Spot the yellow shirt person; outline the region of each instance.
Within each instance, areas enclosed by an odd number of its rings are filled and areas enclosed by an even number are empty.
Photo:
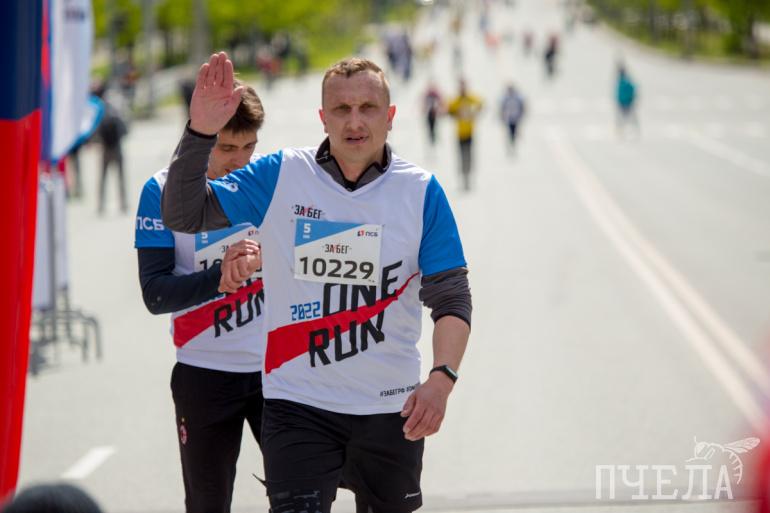
[[[455,119],[457,135],[460,153],[460,170],[462,178],[463,187],[466,191],[470,190],[471,184],[470,175],[472,167],[472,144],[475,119],[482,109],[483,105],[482,99],[468,92],[465,81],[460,79],[459,88],[459,95],[450,102],[447,107],[447,113]]]
[[[457,136],[459,140],[467,140],[472,138],[475,119],[482,109],[483,101],[478,97],[469,93],[461,85],[461,90],[460,95],[453,99],[448,106],[447,111],[456,121]]]

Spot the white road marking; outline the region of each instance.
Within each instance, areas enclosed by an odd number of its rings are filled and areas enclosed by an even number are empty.
[[[738,408],[757,431],[765,429],[767,420],[760,405],[753,396],[750,390],[692,315],[697,315],[700,321],[714,331],[713,335],[737,361],[749,371],[751,376],[767,390],[768,376],[757,360],[739,339],[675,269],[654,248],[637,230],[564,138],[555,133],[550,139],[562,169],[573,184],[580,198],[594,219],[638,276],[649,288],[660,304],[711,372],[723,386]]]
[[[101,446],[95,447],[90,450],[67,470],[62,474],[61,478],[76,480],[83,479],[89,475],[113,454],[117,451],[113,446]]]
[[[704,151],[729,162],[735,166],[761,176],[770,177],[770,168],[762,161],[746,154],[721,142],[690,129],[686,134],[686,138],[690,143]]]

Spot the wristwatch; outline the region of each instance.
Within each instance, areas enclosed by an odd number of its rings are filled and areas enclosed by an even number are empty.
[[[459,377],[456,371],[447,365],[445,364],[432,368],[429,374],[437,371],[443,373],[451,379],[453,383],[457,381],[458,377]]]

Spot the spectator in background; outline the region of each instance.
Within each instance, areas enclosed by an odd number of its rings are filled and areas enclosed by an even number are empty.
[[[179,90],[185,105],[186,109],[186,119],[189,119],[190,115],[189,109],[195,85],[195,80],[191,78],[184,78],[179,83]]]
[[[129,108],[129,112],[133,111],[135,100],[136,86],[139,76],[139,74],[135,66],[132,53],[128,51],[124,58],[118,65],[118,79],[121,92]]]
[[[625,126],[630,122],[638,133],[640,129],[637,117],[635,111],[636,91],[636,87],[628,74],[624,65],[621,62],[618,66],[616,86],[616,100],[618,107],[617,126],[618,134],[622,136],[625,130]]]
[[[103,216],[105,208],[106,179],[109,168],[115,166],[117,173],[120,207],[122,213],[126,213],[128,209],[125,180],[122,140],[127,133],[127,126],[121,114],[106,98],[106,87],[100,86],[95,93],[103,101],[104,109],[101,121],[97,129],[97,135],[102,145],[102,167],[99,184],[98,207],[98,214]]]

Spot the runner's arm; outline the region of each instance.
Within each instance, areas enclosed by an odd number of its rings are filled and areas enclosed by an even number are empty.
[[[209,136],[197,133],[187,127],[178,145],[169,167],[168,175],[161,200],[164,225],[170,229],[187,233],[218,229],[231,226],[216,196],[207,181],[206,174],[209,155],[216,142],[216,136]]]
[[[431,316],[435,324],[444,316],[453,316],[465,322],[470,329],[471,322],[472,304],[469,283],[467,277],[468,270],[464,267],[460,267],[440,272],[428,276],[424,276],[421,281],[420,299],[427,308],[431,309]]]
[[[169,169],[161,201],[163,222],[170,229],[189,233],[212,230],[248,222],[259,229],[272,200],[282,163],[283,151],[265,155],[220,179],[208,181],[205,174],[209,155],[216,139],[196,132],[188,127],[183,135]]]
[[[175,266],[175,248],[138,248],[139,277],[144,303],[148,310],[154,315],[174,312],[200,304],[214,297],[219,294],[217,290],[221,277],[221,268],[219,263],[215,264],[205,270],[185,275],[174,275],[173,270]]]
[[[431,178],[426,190],[423,214],[423,233],[419,253],[419,265],[423,275],[421,282],[420,298],[424,305],[432,310],[431,314],[435,323],[445,316],[453,316],[463,320],[470,328],[472,307],[470,290],[467,276],[468,271],[456,222],[445,194],[435,177]]]

